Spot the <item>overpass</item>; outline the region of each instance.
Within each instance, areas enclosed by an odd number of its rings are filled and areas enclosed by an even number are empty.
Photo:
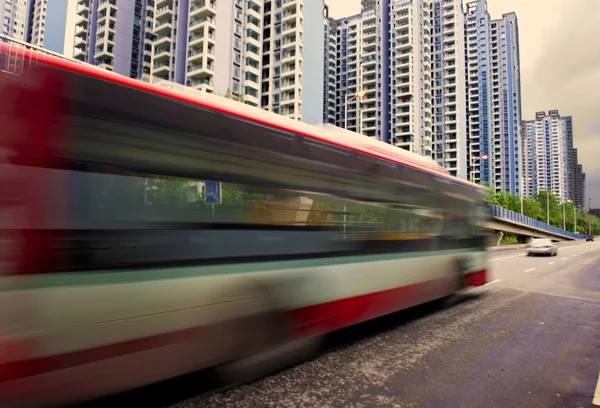
[[[491,219],[483,224],[488,229],[494,231],[494,241],[497,246],[505,234],[516,235],[520,243],[525,243],[528,238],[548,238],[554,241],[565,241],[581,239],[585,239],[586,235],[578,234],[561,229],[540,221],[495,205],[490,205]]]

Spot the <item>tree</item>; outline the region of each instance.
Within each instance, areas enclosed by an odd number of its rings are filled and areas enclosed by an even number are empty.
[[[242,95],[234,96],[232,93],[230,88],[228,88],[225,93],[225,94],[219,96],[221,96],[225,98],[239,102],[244,102],[244,96]]]
[[[576,231],[580,234],[588,234],[588,214],[582,209],[574,208],[573,203],[563,202],[549,191],[540,191],[537,195],[523,199],[523,214],[529,217],[543,222],[547,222],[549,207],[550,220],[550,224],[554,226],[562,229],[565,224],[568,231],[574,231],[576,221]],[[521,200],[519,196],[503,191],[498,191],[488,187],[486,198],[489,203],[495,205],[508,209],[517,213],[521,213]],[[593,216],[589,216],[590,228],[592,236],[600,234],[600,218]]]

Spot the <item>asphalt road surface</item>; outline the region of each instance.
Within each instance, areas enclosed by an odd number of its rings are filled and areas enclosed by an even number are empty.
[[[203,376],[186,378],[184,386],[177,382],[150,390],[151,402],[133,401],[138,406],[258,408],[263,407],[444,407],[494,408],[522,407],[533,408],[592,407],[600,372],[600,243],[568,243],[560,246],[557,257],[526,257],[523,249],[491,252],[491,277],[488,285],[458,296],[454,305],[444,309],[426,305],[342,331],[335,336],[322,354],[307,362],[245,385],[216,392]]]

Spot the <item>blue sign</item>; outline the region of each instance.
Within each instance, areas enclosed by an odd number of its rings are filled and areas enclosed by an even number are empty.
[[[205,181],[205,203],[214,204],[221,203],[221,182],[213,181]]]

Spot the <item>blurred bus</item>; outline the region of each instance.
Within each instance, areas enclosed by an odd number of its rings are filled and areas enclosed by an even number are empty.
[[[19,71],[2,70],[0,80],[0,399],[1,407],[51,405],[81,401],[145,385],[203,368],[242,366],[245,362],[275,360],[287,350],[308,351],[330,332],[486,283],[486,233],[478,225],[489,214],[480,186],[451,177],[432,161],[352,132],[311,126],[237,102],[201,92],[178,92],[51,56],[17,51]]]

